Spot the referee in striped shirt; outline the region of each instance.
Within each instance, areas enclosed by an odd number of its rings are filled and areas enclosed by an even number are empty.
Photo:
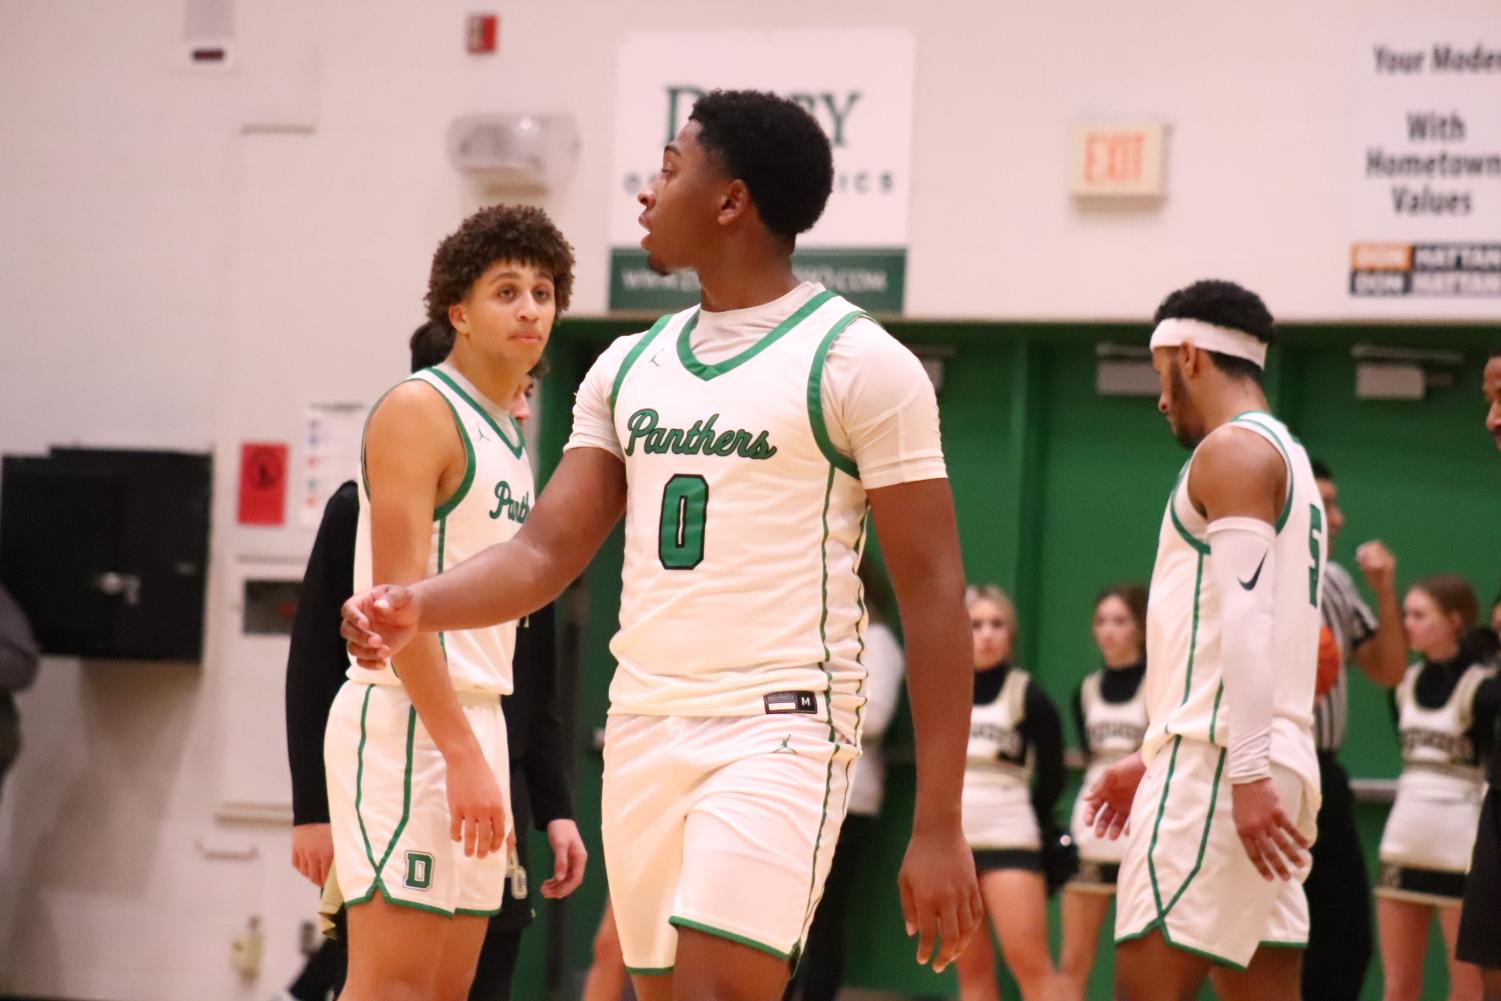
[[[1370,888],[1355,824],[1353,797],[1347,775],[1336,757],[1346,733],[1348,710],[1348,681],[1346,667],[1353,659],[1374,683],[1389,688],[1397,685],[1406,670],[1407,644],[1395,582],[1396,559],[1382,543],[1373,540],[1358,547],[1356,561],[1377,600],[1376,613],[1363,601],[1348,570],[1332,560],[1327,564],[1321,603],[1323,621],[1339,654],[1339,669],[1331,684],[1316,697],[1314,728],[1320,766],[1323,801],[1317,820],[1318,834],[1312,850],[1312,868],[1304,886],[1310,913],[1310,934],[1302,971],[1303,997],[1323,1001],[1357,1001],[1372,952]],[[1325,509],[1330,552],[1344,523],[1332,474],[1326,463],[1312,463]]]

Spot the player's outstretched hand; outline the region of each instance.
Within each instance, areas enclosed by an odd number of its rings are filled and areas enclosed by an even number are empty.
[[[1147,767],[1138,752],[1107,768],[1100,778],[1085,794],[1086,809],[1084,817],[1085,823],[1093,826],[1097,836],[1117,840],[1126,828],[1135,794]]]
[[[333,847],[330,823],[309,823],[296,825],[292,828],[292,860],[294,869],[321,889],[326,881],[333,861]]]
[[[1307,858],[1301,854],[1312,846],[1284,811],[1272,780],[1268,778],[1232,786],[1233,816],[1238,834],[1248,857],[1265,880],[1292,880]]]
[[[547,824],[547,834],[554,860],[553,876],[542,883],[541,894],[547,899],[560,899],[568,896],[581,884],[585,871],[587,852],[575,822],[567,819],[558,819]]]
[[[465,856],[482,858],[507,848],[507,806],[495,777],[484,758],[477,755],[448,758],[446,781],[451,821],[450,837],[454,841],[463,841]]]
[[[409,588],[397,585],[383,585],[353,595],[342,607],[341,634],[346,641],[349,654],[363,667],[378,668],[406,645],[416,633],[419,616],[419,610],[415,592]]]
[[[913,832],[898,878],[901,906],[908,936],[917,935],[919,939],[916,960],[920,966],[932,963],[935,972],[941,972],[962,952],[984,919],[984,908],[979,892],[972,853],[956,825],[952,830],[941,833]]]

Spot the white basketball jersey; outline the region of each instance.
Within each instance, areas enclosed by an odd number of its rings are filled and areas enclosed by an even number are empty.
[[[1399,781],[1399,793],[1408,792],[1427,800],[1472,800],[1477,798],[1485,780],[1482,760],[1469,732],[1473,726],[1473,708],[1477,689],[1496,674],[1495,669],[1479,664],[1472,665],[1461,675],[1449,698],[1442,706],[1430,709],[1419,704],[1414,689],[1424,665],[1420,663],[1409,668],[1395,691],[1404,768]]]
[[[1084,723],[1084,740],[1089,762],[1083,788],[1088,788],[1103,770],[1137,750],[1141,745],[1148,726],[1148,708],[1145,695],[1146,686],[1144,678],[1130,699],[1123,702],[1109,702],[1101,695],[1101,682],[1106,672],[1102,669],[1087,676],[1081,684],[1080,700]]]
[[[467,462],[465,475],[453,496],[434,512],[428,575],[440,573],[494,545],[514,537],[530,512],[534,495],[533,477],[520,427],[503,408],[485,399],[455,368],[446,364],[416,373],[410,381],[423,381],[438,391],[448,405],[463,443]],[[515,621],[489,627],[439,634],[454,689],[506,695],[512,692],[512,659],[515,643]],[[357,593],[372,586],[370,502],[362,455],[361,468],[361,503],[355,551],[354,588]],[[375,671],[352,663],[348,675],[352,680],[397,687],[401,683],[389,663]]]
[[[962,824],[967,842],[974,848],[1038,847],[1038,832],[1031,802],[1031,781],[1035,764],[1035,751],[1017,729],[1025,716],[1025,700],[1030,677],[1024,670],[1011,667],[996,698],[988,704],[976,705],[972,708],[962,798]]]
[[[1228,747],[1228,708],[1222,682],[1220,602],[1214,582],[1206,520],[1188,499],[1187,485],[1192,456],[1176,482],[1163,518],[1150,593],[1147,628],[1147,673],[1143,684],[1151,722],[1142,747],[1146,762],[1176,736]],[[1271,658],[1265,669],[1275,676],[1271,760],[1300,776],[1315,806],[1319,796],[1319,772],[1311,728],[1320,619],[1319,603],[1326,556],[1325,514],[1306,452],[1279,420],[1261,411],[1238,415],[1230,425],[1261,435],[1275,446],[1288,464],[1288,495],[1277,524],[1273,551],[1274,595]]]
[[[824,290],[748,349],[711,366],[695,358],[689,341],[700,311],[696,307],[661,319],[632,346],[614,379],[611,401],[628,483],[620,628],[610,646],[618,665],[610,690],[613,713],[691,716],[721,716],[813,711],[850,720],[863,701],[862,634],[866,617],[856,570],[865,538],[866,496],[853,461],[833,449],[824,423],[821,387],[824,358],[841,331],[864,314],[849,302]]]

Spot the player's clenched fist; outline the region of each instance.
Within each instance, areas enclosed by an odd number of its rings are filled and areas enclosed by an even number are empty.
[[[420,611],[416,595],[410,588],[397,585],[382,585],[352,596],[342,607],[341,634],[346,641],[349,652],[359,665],[368,668],[378,668],[408,644],[417,631]]]

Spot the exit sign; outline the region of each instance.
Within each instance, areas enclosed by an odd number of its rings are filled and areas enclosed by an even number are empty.
[[[1162,124],[1116,124],[1112,125],[1079,125],[1074,128],[1072,193],[1079,198],[1106,197],[1110,198],[1155,199],[1165,196],[1164,162],[1166,126]]]

